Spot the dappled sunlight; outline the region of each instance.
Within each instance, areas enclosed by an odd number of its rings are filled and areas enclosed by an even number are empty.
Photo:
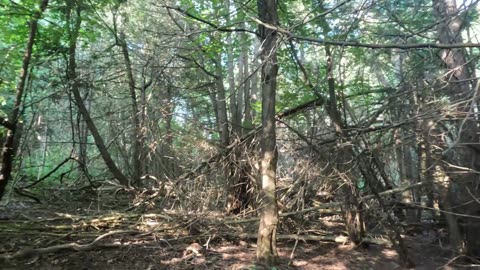
[[[264,270],[363,269],[443,269],[478,266],[480,255],[480,83],[477,76],[480,62],[480,1],[431,0],[405,1],[321,0],[280,1],[276,0],[165,0],[161,1],[121,0],[1,0],[0,9],[0,269],[137,269],[158,270],[223,269]]]

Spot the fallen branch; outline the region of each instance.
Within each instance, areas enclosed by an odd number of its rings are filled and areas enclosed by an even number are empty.
[[[279,234],[276,236],[277,240],[289,240],[312,241],[321,241],[341,243],[345,243],[349,242],[348,236],[341,236],[327,235],[323,236],[317,235],[308,235],[286,234]],[[391,245],[390,241],[386,239],[380,239],[369,237],[362,238],[362,242],[380,245]],[[241,233],[243,234],[232,234],[232,236],[245,239],[255,239],[259,236],[256,234]]]
[[[54,253],[63,250],[70,250],[83,251],[90,250],[96,247],[99,241],[109,236],[119,234],[133,233],[138,234],[144,232],[132,231],[112,231],[107,233],[106,233],[99,236],[89,244],[80,244],[74,243],[62,244],[48,247],[44,248],[33,249],[29,248],[27,249],[21,250],[12,255],[1,256],[0,258],[5,259],[16,259],[29,257],[51,253]]]
[[[337,208],[341,207],[345,203],[341,202],[333,202],[331,203],[327,203],[312,207],[296,211],[282,213],[278,216],[282,217],[286,217],[294,215],[303,214],[310,212],[317,212],[326,214],[339,213]],[[426,183],[420,182],[408,186],[400,187],[389,190],[379,193],[380,196],[384,196],[407,191],[416,188],[423,186]],[[225,224],[239,224],[244,223],[255,222],[259,220],[259,218],[251,218],[247,219],[239,219],[223,220],[222,223]],[[366,200],[374,198],[374,195],[368,195],[360,198],[362,200]]]
[[[341,202],[334,202],[332,203],[328,203],[313,207],[312,207],[297,211],[284,213],[279,216],[283,216],[282,217],[300,214],[316,211],[322,209],[326,209],[339,207],[343,205],[345,203]],[[400,193],[416,188],[421,187],[425,185],[425,183],[421,182],[407,186],[401,187],[400,187],[378,193],[378,195],[383,196],[389,195],[391,194]],[[366,200],[371,199],[375,197],[374,195],[368,195],[360,198],[360,200]]]

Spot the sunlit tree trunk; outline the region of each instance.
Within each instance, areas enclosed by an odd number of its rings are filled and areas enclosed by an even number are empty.
[[[48,138],[49,138],[48,134],[49,130],[48,119],[48,108],[43,118],[41,114],[38,118],[38,122],[37,123],[41,129],[43,126],[43,136],[39,134],[37,136],[38,139],[39,137],[39,141],[41,149],[41,164],[39,168],[37,176],[37,180],[41,178],[45,167],[47,154],[48,144]],[[40,129],[38,133],[41,133]],[[47,108],[49,107],[47,104]]]
[[[278,216],[276,200],[276,176],[277,160],[275,114],[275,107],[278,67],[276,50],[277,32],[266,27],[261,23],[258,28],[260,38],[262,42],[261,52],[262,66],[261,78],[262,100],[262,129],[260,146],[261,188],[260,205],[259,203],[260,221],[257,243],[257,259],[269,265],[275,264],[278,254],[276,248],[276,233],[278,222]],[[257,0],[258,14],[261,21],[271,25],[278,25],[277,0]]]

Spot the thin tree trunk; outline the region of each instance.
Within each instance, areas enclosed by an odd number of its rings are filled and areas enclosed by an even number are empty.
[[[144,162],[140,162],[140,166],[139,171],[140,172],[139,176],[142,177],[150,172],[151,159],[148,152],[146,145],[148,145],[147,138],[147,129],[148,131],[147,122],[147,90],[149,86],[153,83],[153,79],[147,82],[146,77],[145,70],[150,62],[149,58],[143,68],[142,75],[142,81],[140,91],[140,98],[139,119],[140,117],[139,126],[137,129],[139,136],[139,141],[138,143],[140,147],[139,152],[139,160]]]
[[[78,154],[79,168],[82,175],[81,177],[86,176],[88,177],[88,171],[87,167],[88,159],[88,128],[83,118],[82,114],[77,114],[77,124],[79,144],[79,152]],[[81,98],[86,101],[87,105],[87,111],[91,106],[91,102],[92,98],[89,96],[90,92],[87,88],[85,98]]]
[[[228,87],[230,112],[231,118],[231,130],[233,134],[238,135],[241,125],[239,122],[238,106],[241,104],[238,104],[237,95],[235,92],[236,88],[235,83],[234,62],[233,45],[233,39],[232,37],[233,33],[228,33],[226,41],[227,70]],[[224,0],[224,6],[227,14],[226,19],[226,24],[229,25],[230,23],[230,7],[231,5],[230,0]]]
[[[13,110],[9,120],[12,125],[8,131],[2,153],[2,167],[0,170],[0,200],[3,196],[7,185],[11,177],[12,170],[15,153],[15,140],[18,130],[18,122],[20,115],[20,107],[21,107],[24,90],[32,53],[32,49],[35,41],[36,32],[37,32],[38,21],[47,7],[49,2],[48,0],[42,0],[39,8],[34,14],[30,24],[30,30],[27,42],[16,90],[16,96]]]
[[[216,74],[215,78],[217,94],[216,92],[216,107],[218,110],[218,119],[220,130],[219,129],[220,134],[220,138],[221,144],[224,147],[228,146],[230,141],[228,121],[226,99],[226,91],[224,85],[222,73],[221,58],[219,54],[215,62],[216,70]]]
[[[40,143],[42,151],[41,162],[41,166],[39,166],[39,168],[37,176],[37,180],[38,180],[42,177],[43,171],[45,167],[47,154],[48,144],[48,134],[49,128],[47,120],[49,108],[49,105],[47,105],[46,117],[44,117],[45,121],[45,123],[43,123],[44,133],[43,139],[41,135],[37,136],[41,139]],[[39,120],[38,121],[40,125],[42,124],[41,120],[43,116],[39,116]]]
[[[253,55],[253,59],[251,62],[251,66],[250,70],[251,76],[251,81],[250,85],[251,85],[250,93],[248,99],[249,104],[254,104],[258,101],[259,89],[258,91],[259,74],[258,69],[259,67],[258,62],[258,58],[260,47],[260,43],[258,39],[254,39]],[[245,118],[247,123],[251,125],[256,117],[256,111],[254,110],[250,110],[250,116],[246,114]]]
[[[275,107],[278,67],[276,50],[277,34],[276,32],[260,24],[258,28],[260,38],[263,45],[261,49],[262,67],[261,85],[262,93],[262,132],[260,144],[261,150],[260,154],[261,170],[261,186],[260,219],[257,243],[257,259],[269,265],[275,265],[278,255],[276,247],[276,232],[279,219],[278,218],[276,192],[276,175],[277,159],[278,153],[276,147],[276,134]],[[277,0],[257,0],[258,14],[261,21],[273,25],[278,25]]]
[[[238,108],[240,105],[238,102],[238,93],[243,91],[239,90],[241,89],[236,89],[234,72],[233,57],[233,52],[231,43],[231,38],[230,35],[227,39],[227,57],[228,61],[227,63],[229,88],[228,89],[230,103],[231,125],[232,133],[238,136],[241,125],[240,117]]]
[[[248,51],[248,47],[246,43],[245,55],[246,53],[246,63],[244,66],[244,71],[245,77],[250,76],[250,78],[245,83],[244,100],[245,106],[244,111],[245,109],[243,124],[244,129],[245,129],[247,133],[253,126],[253,117],[252,106],[253,98],[252,100],[253,86],[254,82],[253,82],[255,74],[249,74],[249,67],[251,66],[255,66],[256,61],[249,62]]]
[[[132,143],[133,173],[133,182],[139,181],[139,180],[143,172],[142,167],[141,153],[143,145],[143,140],[141,122],[142,113],[139,109],[137,95],[136,96],[135,80],[133,75],[132,66],[126,39],[125,34],[122,30],[119,34],[119,40],[122,51],[123,56],[126,70],[126,74],[128,86],[130,92],[132,111],[133,124],[134,126],[131,139]]]
[[[175,108],[174,97],[172,91],[172,87],[167,85],[167,97],[165,100],[165,104],[163,104],[164,110],[163,108],[163,113],[165,121],[165,134],[166,138],[163,146],[164,152],[163,150],[163,155],[166,156],[167,163],[166,170],[165,175],[171,179],[175,178],[177,174],[177,167],[175,162],[174,143],[173,139],[174,137],[172,126],[173,116]]]
[[[343,174],[347,174],[346,185],[343,186],[343,192],[345,196],[345,224],[349,237],[350,241],[356,245],[360,244],[364,236],[364,231],[362,209],[362,205],[358,198],[359,197],[356,185],[352,180],[353,176],[349,173],[350,169],[345,166],[351,163],[349,157],[353,159],[355,155],[351,144],[346,143],[347,134],[345,132],[344,125],[342,121],[340,112],[337,107],[336,93],[335,88],[335,82],[333,74],[333,60],[329,46],[325,46],[325,50],[327,58],[327,77],[329,96],[329,103],[327,108],[328,114],[335,127],[336,132],[339,137],[338,145],[339,149],[338,152],[339,160],[337,163],[338,170]]]
[[[240,62],[239,66],[240,82],[242,85],[239,89],[237,93],[237,110],[239,125],[239,131],[240,137],[244,132],[244,126],[247,113],[247,110],[251,110],[249,102],[249,96],[250,88],[249,84],[250,82],[248,69],[249,65],[247,37],[245,33],[241,33],[240,36],[241,43]],[[244,122],[242,126],[242,118]],[[248,112],[249,114],[252,112]]]
[[[383,200],[379,195],[378,187],[381,186],[379,180],[375,175],[372,165],[376,166],[381,175],[384,180],[386,185],[390,185],[382,166],[375,153],[370,153],[372,161],[368,162],[364,161],[365,158],[361,157],[359,166],[360,170],[372,192],[379,203],[382,210],[385,214],[389,226],[384,226],[388,235],[399,255],[400,261],[405,267],[409,268],[413,266],[413,262],[410,258],[407,250],[396,224],[395,220],[388,214],[388,210]],[[346,195],[346,219],[346,227],[348,231],[350,240],[356,244],[360,242],[364,232],[363,228],[362,205],[359,200],[356,185],[349,180],[347,191],[345,189]],[[345,125],[342,120],[340,112],[337,107],[335,85],[335,81],[333,75],[333,59],[328,44],[325,48],[327,59],[327,76],[329,95],[329,105],[327,109],[329,115],[341,140],[346,140],[348,134],[345,131]],[[344,155],[349,154],[352,158],[356,156],[352,144],[348,144],[342,143],[342,145],[346,145],[340,155]],[[366,140],[362,138],[363,144],[367,146],[367,153],[371,151]],[[345,159],[343,156],[341,159]],[[340,161],[345,162],[345,160]]]
[[[67,23],[69,26],[67,30],[70,42],[69,47],[69,53],[67,69],[67,78],[70,84],[70,88],[72,92],[80,113],[81,113],[94,139],[100,153],[110,171],[117,180],[124,186],[129,186],[129,180],[118,168],[108,152],[103,139],[90,116],[89,112],[84,103],[79,91],[79,84],[76,72],[76,47],[82,20],[80,3],[77,3],[76,13],[76,17],[74,21],[74,29],[70,28],[72,17],[71,19],[71,14],[73,7],[70,1],[67,13]]]

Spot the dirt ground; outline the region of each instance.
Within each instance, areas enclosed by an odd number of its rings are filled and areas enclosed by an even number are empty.
[[[285,240],[279,241],[279,252],[280,262],[276,268],[266,268],[255,264],[255,240],[240,237],[246,226],[240,228],[233,223],[229,225],[213,225],[199,219],[189,219],[188,215],[174,218],[172,213],[155,214],[156,220],[149,214],[127,216],[109,211],[92,217],[85,215],[86,210],[80,207],[66,211],[64,207],[48,205],[16,204],[12,203],[0,209],[0,269],[113,269],[117,270],[128,269],[272,269],[303,269],[307,270],[320,269],[330,270],[353,269],[402,269],[398,263],[398,254],[389,246],[372,244],[367,248],[354,248],[343,243]],[[472,265],[460,265],[458,260],[452,260],[453,256],[439,239],[421,234],[406,236],[406,242],[417,269],[474,269]],[[155,233],[145,227],[155,221]],[[95,238],[102,235],[106,236],[95,242]],[[229,229],[232,234],[221,234]],[[159,217],[165,222],[158,223]],[[41,248],[41,252],[32,250]]]

